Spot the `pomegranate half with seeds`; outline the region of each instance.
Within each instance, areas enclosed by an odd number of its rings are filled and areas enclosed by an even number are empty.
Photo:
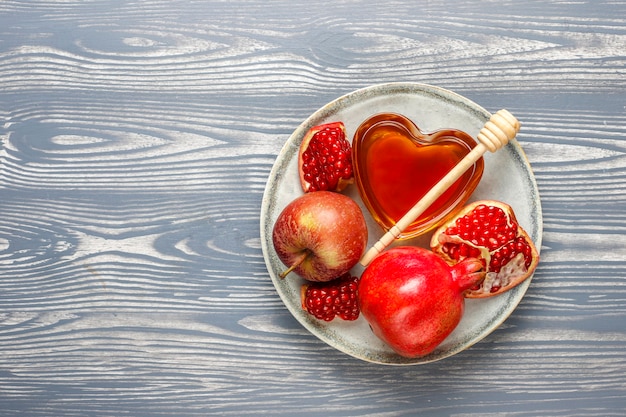
[[[341,191],[348,185],[354,182],[351,147],[350,142],[346,139],[345,128],[343,122],[333,122],[312,127],[304,137],[299,150],[298,166],[301,185],[304,192],[325,191]]]
[[[465,207],[434,232],[430,243],[431,249],[451,265],[458,263],[467,258],[478,258],[484,262],[486,275],[482,283],[466,292],[466,298],[483,298],[502,293],[516,286],[531,276],[535,270],[539,261],[538,251],[527,233],[518,223],[512,208],[506,203],[490,200],[476,201]]]

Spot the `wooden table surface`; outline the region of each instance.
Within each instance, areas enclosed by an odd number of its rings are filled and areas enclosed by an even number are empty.
[[[626,408],[626,1],[335,1],[63,0],[4,0],[0,4],[0,416],[260,416],[625,416]],[[365,86],[397,81],[433,84],[461,94],[492,112],[506,107],[523,122],[518,138],[533,168],[540,193],[544,223],[542,261],[522,302],[500,328],[466,351],[444,360],[421,366],[386,366],[363,362],[329,347],[302,327],[288,312],[273,286],[262,255],[259,228],[261,200],[269,173],[285,140],[306,117],[331,100]]]

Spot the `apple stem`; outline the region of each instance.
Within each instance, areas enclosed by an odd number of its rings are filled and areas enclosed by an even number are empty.
[[[281,273],[280,272],[279,277],[284,279],[287,275],[300,265],[308,258],[311,253],[309,250],[304,250],[302,253],[290,267]]]

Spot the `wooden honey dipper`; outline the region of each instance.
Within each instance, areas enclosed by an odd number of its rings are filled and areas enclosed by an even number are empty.
[[[390,244],[438,198],[453,184],[476,162],[488,151],[493,153],[505,146],[509,141],[514,139],[520,128],[520,123],[509,111],[502,109],[492,115],[482,128],[477,136],[479,143],[414,205],[411,209],[370,248],[360,260],[360,264],[365,267]]]

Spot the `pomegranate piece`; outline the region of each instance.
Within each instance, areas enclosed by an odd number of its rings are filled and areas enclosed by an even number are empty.
[[[312,127],[303,140],[300,146],[298,164],[301,185],[304,192],[325,191],[342,191],[346,186],[354,181],[353,172],[351,146],[345,135],[345,125],[341,122],[334,122]]]
[[[360,313],[357,301],[358,278],[353,276],[349,272],[332,281],[307,284],[303,285],[301,291],[302,308],[309,313],[318,319],[326,321],[331,321],[337,316],[342,319],[348,321],[352,321],[358,318]]]
[[[434,232],[430,245],[432,250],[453,265],[467,258],[477,258],[483,260],[487,274],[482,283],[466,292],[467,298],[482,298],[502,293],[516,286],[531,276],[539,263],[539,254],[528,234],[518,223],[512,208],[506,203],[490,200],[483,200],[468,205]]]

